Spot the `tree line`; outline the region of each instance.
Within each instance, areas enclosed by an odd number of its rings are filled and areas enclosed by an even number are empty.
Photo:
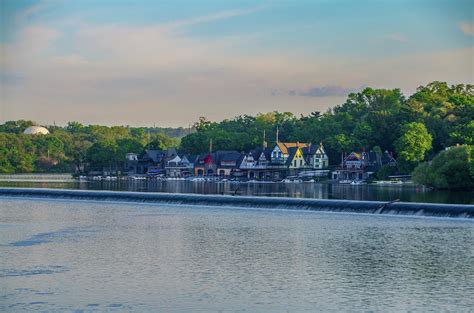
[[[271,143],[275,142],[275,133],[278,126],[280,141],[293,141],[323,143],[333,165],[341,162],[341,151],[368,151],[373,149],[392,152],[405,170],[410,171],[417,163],[447,147],[458,144],[472,145],[474,141],[474,86],[461,84],[450,86],[446,83],[436,81],[424,86],[419,87],[413,95],[405,97],[399,89],[377,89],[367,88],[358,93],[351,93],[343,104],[334,107],[323,113],[317,111],[305,116],[298,117],[288,112],[274,112],[259,114],[255,116],[243,115],[217,123],[202,118],[195,124],[196,132],[182,138],[181,147],[184,151],[195,153],[203,152],[212,137],[214,149],[223,149],[248,150],[263,143],[263,129],[267,135],[266,140]]]
[[[120,169],[125,161],[125,153],[141,153],[145,148],[154,149],[162,149],[179,146],[179,138],[169,136],[167,132],[175,135],[183,135],[190,132],[183,129],[169,129],[119,126],[110,127],[98,125],[91,125],[85,126],[77,122],[69,122],[65,127],[55,126],[48,126],[49,135],[27,135],[22,132],[30,126],[35,124],[31,121],[21,120],[17,121],[8,121],[0,126],[0,173],[54,172],[73,172],[82,173],[90,171],[100,171],[104,168]]]
[[[474,142],[474,86],[465,84],[449,85],[444,82],[435,81],[420,87],[408,98],[398,89],[379,89],[367,88],[360,92],[350,94],[345,102],[330,109],[323,113],[316,111],[308,115],[298,117],[288,112],[273,112],[258,114],[254,116],[244,115],[218,122],[211,122],[202,117],[195,125],[196,132],[182,138],[181,149],[191,153],[205,152],[211,138],[215,150],[241,150],[246,151],[263,144],[263,129],[267,135],[266,140],[271,144],[276,141],[275,135],[278,127],[280,141],[323,143],[331,165],[340,165],[342,152],[361,151],[390,152],[396,157],[398,165],[398,173],[410,174],[421,162],[433,159],[437,154],[449,147],[457,145],[466,146],[456,153],[452,151],[446,154],[459,157],[462,153],[463,167],[448,159],[444,164],[442,176],[437,177],[438,184],[432,184],[422,177],[420,168],[415,176],[415,181],[438,188],[474,186],[474,176],[472,154],[472,146]],[[392,174],[393,169],[384,168],[377,174],[382,177]],[[446,175],[456,175],[456,182],[446,183]],[[423,169],[427,170],[430,166],[424,165]]]
[[[271,145],[276,141],[277,128],[280,141],[323,143],[332,166],[341,163],[341,153],[353,151],[389,151],[397,158],[399,172],[409,173],[421,162],[431,159],[446,148],[456,145],[474,145],[474,86],[467,84],[448,85],[444,82],[435,81],[419,88],[407,98],[399,89],[379,89],[367,88],[360,92],[350,94],[345,102],[323,112],[316,111],[299,117],[289,112],[271,112],[254,115],[243,115],[217,122],[210,121],[203,117],[193,126],[193,131],[182,129],[177,133],[183,136],[180,141],[174,133],[172,137],[157,129],[137,128],[118,126],[110,127],[95,125],[85,126],[76,122],[70,122],[64,127],[48,127],[51,133],[47,136],[32,136],[22,135],[23,130],[33,123],[28,121],[13,121],[0,125],[0,173],[62,170],[84,170],[112,166],[116,167],[123,163],[125,153],[132,152],[138,153],[146,147],[161,149],[175,146],[182,152],[194,154],[207,152],[211,139],[215,150],[229,150],[248,151],[263,144],[264,139]]]

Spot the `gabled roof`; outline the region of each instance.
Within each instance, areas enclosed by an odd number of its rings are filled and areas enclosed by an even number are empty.
[[[246,154],[242,153],[236,163],[236,167],[239,168],[240,168],[241,165],[245,157],[245,155]]]
[[[351,152],[344,160],[344,161],[357,159],[358,160],[362,160],[362,155],[361,153]]]
[[[240,157],[242,153],[235,151],[219,151],[217,152],[218,156],[218,160],[219,162],[226,161],[237,161]]]
[[[273,149],[269,147],[268,147],[264,149],[263,152],[267,160],[270,161],[271,159],[271,153]]]
[[[326,154],[326,153],[322,144],[316,145],[318,144],[308,144],[306,147],[302,148],[302,151],[304,155],[313,155],[317,153],[319,149],[322,153]]]
[[[383,165],[390,163],[396,163],[396,161],[391,154],[387,151],[386,151],[382,154],[381,159],[382,166]]]
[[[263,151],[263,148],[257,148],[255,149],[250,151],[249,153],[251,153],[253,158],[256,159],[258,159]]]
[[[164,156],[164,152],[160,150],[146,150],[140,155],[139,160],[143,160],[145,161],[150,160],[156,163],[157,163],[161,162]]]
[[[176,163],[181,162],[182,159],[177,155],[175,157],[167,161],[170,162],[174,162]]]
[[[305,143],[293,142],[278,142],[277,145],[282,153],[285,154],[289,154],[289,149],[292,148],[298,147],[301,148],[307,147],[307,144]]]
[[[204,158],[203,161],[205,164],[209,164],[214,162],[212,153],[207,154]]]
[[[199,155],[185,155],[182,157],[186,157],[189,161],[190,163],[194,163],[198,162],[199,158]]]
[[[285,163],[286,166],[290,166],[293,161],[294,158],[299,148],[300,149],[302,148],[298,147],[292,147],[288,149],[288,151],[289,155]]]
[[[175,148],[168,148],[165,152],[166,157],[173,157],[178,154],[177,153],[177,152]]]

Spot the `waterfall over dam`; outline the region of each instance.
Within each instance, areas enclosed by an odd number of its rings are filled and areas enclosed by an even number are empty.
[[[201,206],[220,206],[244,208],[272,209],[303,210],[330,212],[339,212],[419,216],[457,217],[462,218],[474,218],[474,205],[448,204],[403,202],[360,201],[350,200],[331,200],[323,199],[268,197],[242,196],[167,193],[133,192],[102,191],[31,188],[0,188],[0,197],[15,197],[75,200],[109,201],[164,204]]]

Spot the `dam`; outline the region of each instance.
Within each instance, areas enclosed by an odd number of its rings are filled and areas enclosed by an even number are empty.
[[[312,211],[380,214],[415,216],[428,216],[462,218],[474,218],[474,205],[422,203],[391,201],[386,202],[382,201],[329,200],[325,199],[291,198],[277,198],[250,196],[213,195],[169,193],[134,192],[74,190],[35,188],[0,188],[0,197],[14,197],[79,200],[94,201],[105,201],[147,203],[174,205],[209,206],[266,209],[302,210]]]

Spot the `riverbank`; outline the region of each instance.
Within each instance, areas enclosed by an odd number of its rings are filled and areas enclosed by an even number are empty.
[[[280,198],[215,195],[180,194],[160,193],[130,192],[96,191],[51,189],[41,188],[36,189],[30,188],[0,188],[0,196],[6,197],[44,198],[49,199],[53,198],[73,200],[129,202],[148,203],[156,203],[178,205],[217,206],[270,209],[302,210],[336,212],[381,214],[419,216],[429,216],[474,218],[474,205],[444,204],[414,203],[391,201],[387,202],[375,201],[359,201],[335,200]]]

